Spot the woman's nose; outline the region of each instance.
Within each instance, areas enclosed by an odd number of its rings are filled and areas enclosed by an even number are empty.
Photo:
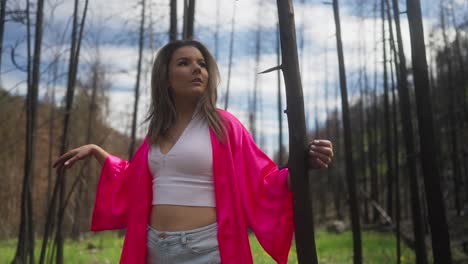
[[[197,64],[195,64],[193,68],[193,73],[200,73],[201,71],[201,66]]]

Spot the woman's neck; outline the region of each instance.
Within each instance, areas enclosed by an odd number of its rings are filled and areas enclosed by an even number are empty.
[[[197,101],[193,102],[189,102],[183,101],[185,102],[178,101],[180,102],[176,102],[175,107],[176,105],[176,122],[182,121],[180,122],[191,120],[197,107]]]

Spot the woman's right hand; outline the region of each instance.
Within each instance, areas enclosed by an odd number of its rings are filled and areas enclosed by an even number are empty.
[[[65,169],[71,168],[78,160],[80,160],[84,159],[93,154],[93,150],[97,147],[93,144],[87,144],[89,145],[84,145],[74,149],[67,152],[61,156],[54,162],[53,167],[53,168],[57,168],[57,170],[61,169],[62,167]]]

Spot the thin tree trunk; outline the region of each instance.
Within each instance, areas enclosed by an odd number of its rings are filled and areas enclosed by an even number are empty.
[[[220,1],[216,1],[216,23],[215,36],[214,38],[215,42],[214,44],[215,48],[214,55],[217,60],[219,59],[219,40],[220,22]],[[235,6],[235,1],[233,1],[234,3],[234,8]]]
[[[365,185],[366,194],[369,190],[371,196],[373,200],[377,200],[376,189],[376,180],[377,170],[374,162],[375,150],[375,146],[374,135],[376,132],[373,128],[373,119],[377,117],[375,117],[375,111],[372,115],[372,108],[374,103],[373,102],[368,80],[367,73],[364,77],[366,100],[368,102],[366,108],[366,112],[367,120],[366,124],[368,149],[368,157],[367,161],[369,166],[370,171],[369,180],[369,184]],[[377,213],[374,208],[371,215],[369,210],[364,216],[367,221],[365,222],[369,223],[372,221],[370,215],[373,219]],[[366,72],[366,68],[365,66],[364,72]]]
[[[81,215],[81,206],[84,200],[84,195],[87,184],[88,178],[89,173],[90,175],[89,166],[89,159],[87,159],[80,169],[78,176],[79,183],[77,195],[75,199],[76,203],[75,204],[74,220],[72,227],[72,233],[71,235],[74,240],[79,238],[81,223],[82,216]],[[92,76],[91,93],[91,97],[88,108],[87,129],[84,144],[88,144],[92,142],[93,135],[94,119],[96,115],[96,99],[98,83],[99,75],[99,62],[95,62],[92,66]],[[85,174],[84,172],[86,167],[87,171]]]
[[[169,37],[170,41],[174,41],[177,40],[177,0],[170,0],[170,24]]]
[[[64,170],[58,171],[46,219],[39,263],[42,264],[45,260],[49,236],[55,230],[55,237],[53,249],[53,254],[56,253],[56,263],[60,264],[63,263],[63,232],[62,228],[64,213],[66,206],[65,199],[64,201],[65,193],[66,179]],[[65,97],[65,107],[60,154],[64,154],[68,148],[69,124],[71,109],[73,104],[74,90],[78,68],[79,58],[81,43],[88,6],[88,0],[85,1],[82,20],[81,21],[79,33],[77,35],[78,25],[78,0],[75,0],[73,17],[73,21],[71,39],[71,44],[67,85],[67,89]],[[52,254],[49,258],[53,258]],[[57,203],[59,204],[57,209]],[[56,213],[56,219],[54,216]]]
[[[387,68],[387,50],[386,45],[385,22],[385,0],[381,0],[381,6],[382,28],[382,37],[383,59],[383,65],[384,73],[383,71],[384,97],[384,111],[385,127],[384,131],[385,141],[385,153],[387,165],[387,213],[393,218],[393,181],[394,175],[393,175],[392,152],[392,146],[391,125],[389,99],[388,77]]]
[[[366,156],[366,152],[365,147],[366,143],[365,140],[366,140],[364,112],[365,105],[364,104],[365,95],[364,90],[364,84],[360,83],[360,98],[361,98],[359,106],[359,120],[360,128],[359,126],[360,140],[360,161],[362,177],[362,185],[364,186],[363,190],[367,195],[367,183],[368,185],[367,179]],[[364,212],[363,219],[365,224],[367,224],[369,219],[368,214],[369,211],[367,199],[363,205]],[[360,71],[360,75],[366,74],[361,67]]]
[[[338,0],[333,0],[333,7],[336,30],[336,37],[338,57],[340,82],[342,103],[343,132],[345,145],[346,171],[349,196],[351,221],[353,236],[353,263],[357,264],[362,263],[362,254],[361,235],[359,217],[359,208],[357,203],[356,184],[352,152],[352,135],[350,121],[348,100],[346,80],[346,75],[342,44],[341,35],[341,28],[340,21]]]
[[[286,87],[287,109],[289,127],[290,157],[289,162],[290,174],[293,191],[295,232],[296,248],[299,263],[318,264],[315,245],[314,234],[312,206],[310,202],[310,190],[307,176],[306,155],[307,144],[304,111],[304,102],[302,94],[302,89],[296,41],[293,5],[291,0],[277,0],[277,6],[279,21],[281,45],[282,57],[282,68]]]
[[[281,167],[283,164],[284,158],[283,143],[283,139],[282,112],[282,105],[281,84],[281,72],[277,71],[277,101],[278,123],[279,129],[278,144],[279,148],[278,157],[278,163]],[[277,61],[277,65],[281,65],[281,53],[280,38],[279,25],[277,25],[276,40]]]
[[[51,104],[49,117],[50,121],[49,132],[49,143],[48,150],[49,148],[48,166],[47,189],[47,197],[46,204],[45,209],[50,201],[51,197],[52,177],[53,173],[52,162],[52,158],[54,146],[53,142],[55,141],[55,117],[56,113],[55,100],[56,85],[58,78],[58,71],[59,55],[57,54],[54,60],[53,65],[53,80],[52,95],[50,104]],[[47,214],[47,212],[44,213]]]
[[[454,49],[456,53],[456,57],[458,60],[458,77],[456,78],[459,91],[457,91],[459,94],[459,110],[456,111],[457,124],[457,129],[461,129],[460,130],[462,134],[460,142],[462,155],[461,160],[462,165],[465,177],[464,179],[465,183],[465,199],[468,200],[468,144],[467,140],[465,136],[463,136],[463,131],[467,131],[468,119],[468,104],[466,99],[465,90],[468,85],[465,76],[465,67],[460,40],[460,31],[457,24],[453,8],[455,4],[453,0],[451,0],[451,11],[452,25],[455,31],[455,45]],[[462,174],[460,171],[460,179],[462,178]]]
[[[334,192],[334,201],[336,212],[337,219],[344,220],[344,214],[342,210],[342,202],[341,198],[343,194],[344,190],[342,178],[341,174],[343,174],[339,171],[337,171],[334,176],[335,177]],[[335,141],[336,149],[339,150],[343,147],[341,143],[340,132],[340,122],[339,117],[338,104],[336,104],[335,111],[335,124],[336,137]],[[339,94],[340,90],[340,88],[337,84],[336,89],[335,98],[339,100],[340,98]]]
[[[399,83],[398,64],[398,57],[395,45],[392,22],[393,19],[391,13],[389,0],[385,0],[386,9],[387,15],[387,20],[389,29],[390,54],[391,52],[390,58],[393,54],[393,63],[394,64],[390,63],[390,72],[391,80],[392,108],[393,130],[393,151],[394,173],[395,186],[394,190],[395,198],[395,224],[396,246],[397,264],[401,264],[401,226],[401,207],[399,175],[399,154],[398,121],[397,115],[398,111],[397,107],[396,88],[394,77],[398,78],[397,79],[397,83]],[[393,69],[395,69],[395,75],[393,70]]]
[[[70,53],[70,58],[66,102],[62,139],[60,155],[62,155],[67,151],[69,144],[69,125],[71,110],[73,105],[74,91],[76,83],[79,62],[79,58],[82,38],[85,23],[89,0],[86,0],[83,11],[83,15],[81,20],[79,33],[75,34],[78,28],[78,0],[75,1],[74,22],[72,32],[72,47]],[[66,204],[65,196],[66,178],[62,169],[62,176],[60,172],[56,181],[60,185],[59,200],[59,205],[57,216],[57,222],[55,242],[57,247],[56,264],[63,264],[64,237],[63,236],[63,223]]]
[[[380,144],[379,144],[378,140],[379,130],[378,122],[379,116],[378,99],[377,92],[378,87],[377,82],[378,76],[377,71],[378,67],[377,46],[377,35],[378,5],[379,1],[376,0],[374,7],[374,19],[375,17],[374,26],[374,60],[373,83],[373,88],[369,106],[372,113],[370,120],[370,128],[372,132],[370,135],[371,142],[370,145],[372,154],[369,158],[370,165],[371,171],[371,178],[370,176],[371,184],[371,198],[378,203],[380,203],[379,194],[379,172],[378,168],[379,160],[379,152],[378,148]],[[373,207],[372,214],[372,223],[377,224],[379,220],[380,215],[377,208]]]
[[[438,142],[434,135],[434,128],[432,108],[429,91],[428,90],[429,84],[422,19],[421,14],[420,0],[407,1],[407,13],[410,32],[410,36],[412,53],[412,60],[418,117],[422,164],[426,197],[428,205],[429,221],[431,230],[433,254],[435,263],[445,263],[450,264],[452,261],[448,228],[445,209],[440,182],[440,174],[437,159],[437,146]]]
[[[133,113],[131,130],[131,134],[129,150],[128,155],[130,161],[134,154],[135,149],[136,133],[137,116],[138,110],[140,83],[143,54],[144,44],[144,37],[145,31],[144,33],[145,21],[145,11],[146,9],[145,0],[142,0],[141,5],[142,3],[141,18],[139,36],[139,52],[137,66],[137,72],[135,88]]]
[[[262,10],[261,6],[261,2],[259,2],[258,7],[258,16],[259,20],[257,26],[256,36],[255,41],[255,71],[253,91],[253,95],[252,100],[250,103],[250,108],[249,112],[250,118],[250,130],[252,134],[254,141],[258,143],[259,137],[257,131],[257,109],[258,101],[257,97],[258,91],[258,77],[259,67],[261,48],[261,34],[260,15]]]
[[[449,111],[449,130],[450,138],[451,154],[450,158],[452,163],[453,174],[454,194],[454,198],[455,208],[458,216],[460,216],[462,207],[460,194],[461,180],[461,167],[459,162],[458,135],[457,131],[455,107],[457,107],[456,102],[456,88],[454,85],[453,80],[456,79],[453,72],[452,61],[453,57],[451,51],[450,44],[448,40],[445,25],[445,12],[442,1],[440,4],[441,25],[444,45],[444,62],[447,68],[447,72],[445,73],[447,77],[447,83],[446,83],[449,96],[449,101],[448,105]]]
[[[0,74],[1,72],[2,59],[3,47],[3,43],[4,29],[5,23],[6,5],[7,1],[5,0],[1,0],[0,3]],[[0,85],[1,83],[1,76],[0,78]],[[0,76],[2,75],[1,73]]]
[[[391,82],[392,90],[391,88],[392,96],[392,117],[394,126],[393,127],[393,139],[394,137],[393,145],[394,149],[393,155],[394,167],[395,193],[395,212],[396,232],[397,264],[401,264],[401,240],[400,229],[401,216],[400,214],[401,210],[400,201],[399,174],[399,149],[398,130],[397,113],[396,90],[394,78],[393,68],[390,63],[391,77]],[[393,42],[393,37],[391,37],[389,41]],[[388,20],[392,19],[388,15]]]
[[[184,8],[184,17],[183,38],[185,39],[192,39],[194,35],[194,24],[195,4],[195,0],[184,0],[185,3]]]
[[[26,138],[26,153],[24,161],[24,174],[21,201],[21,215],[19,232],[17,245],[17,249],[13,263],[34,263],[34,229],[32,203],[31,191],[32,187],[32,180],[34,171],[35,157],[36,127],[36,117],[37,109],[38,93],[40,78],[40,65],[43,25],[43,12],[44,0],[39,0],[37,4],[36,18],[35,38],[32,73],[30,70],[29,41],[30,37],[29,30],[29,13],[28,14],[28,73],[28,82],[27,105]],[[29,1],[27,3],[29,12]]]
[[[419,195],[419,187],[417,181],[417,171],[416,167],[417,163],[416,155],[414,147],[413,130],[413,126],[411,117],[410,98],[407,80],[407,76],[406,59],[404,54],[399,17],[399,8],[397,0],[393,0],[393,14],[395,21],[398,47],[399,61],[399,71],[400,76],[398,85],[399,103],[403,132],[406,154],[405,162],[407,167],[410,183],[410,190],[413,228],[415,242],[416,264],[427,264],[427,254],[424,240],[423,225]]]
[[[234,47],[234,39],[235,25],[236,7],[236,3],[234,0],[233,5],[233,12],[231,26],[230,42],[229,51],[228,73],[227,82],[227,86],[225,98],[225,103],[224,110],[227,110],[229,101],[229,94],[231,75],[232,66],[232,62]]]

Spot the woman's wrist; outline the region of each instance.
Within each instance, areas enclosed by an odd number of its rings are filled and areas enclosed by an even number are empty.
[[[102,165],[104,164],[104,162],[109,154],[103,149],[99,146],[95,144],[89,144],[89,145],[91,149],[91,153],[98,162]]]

